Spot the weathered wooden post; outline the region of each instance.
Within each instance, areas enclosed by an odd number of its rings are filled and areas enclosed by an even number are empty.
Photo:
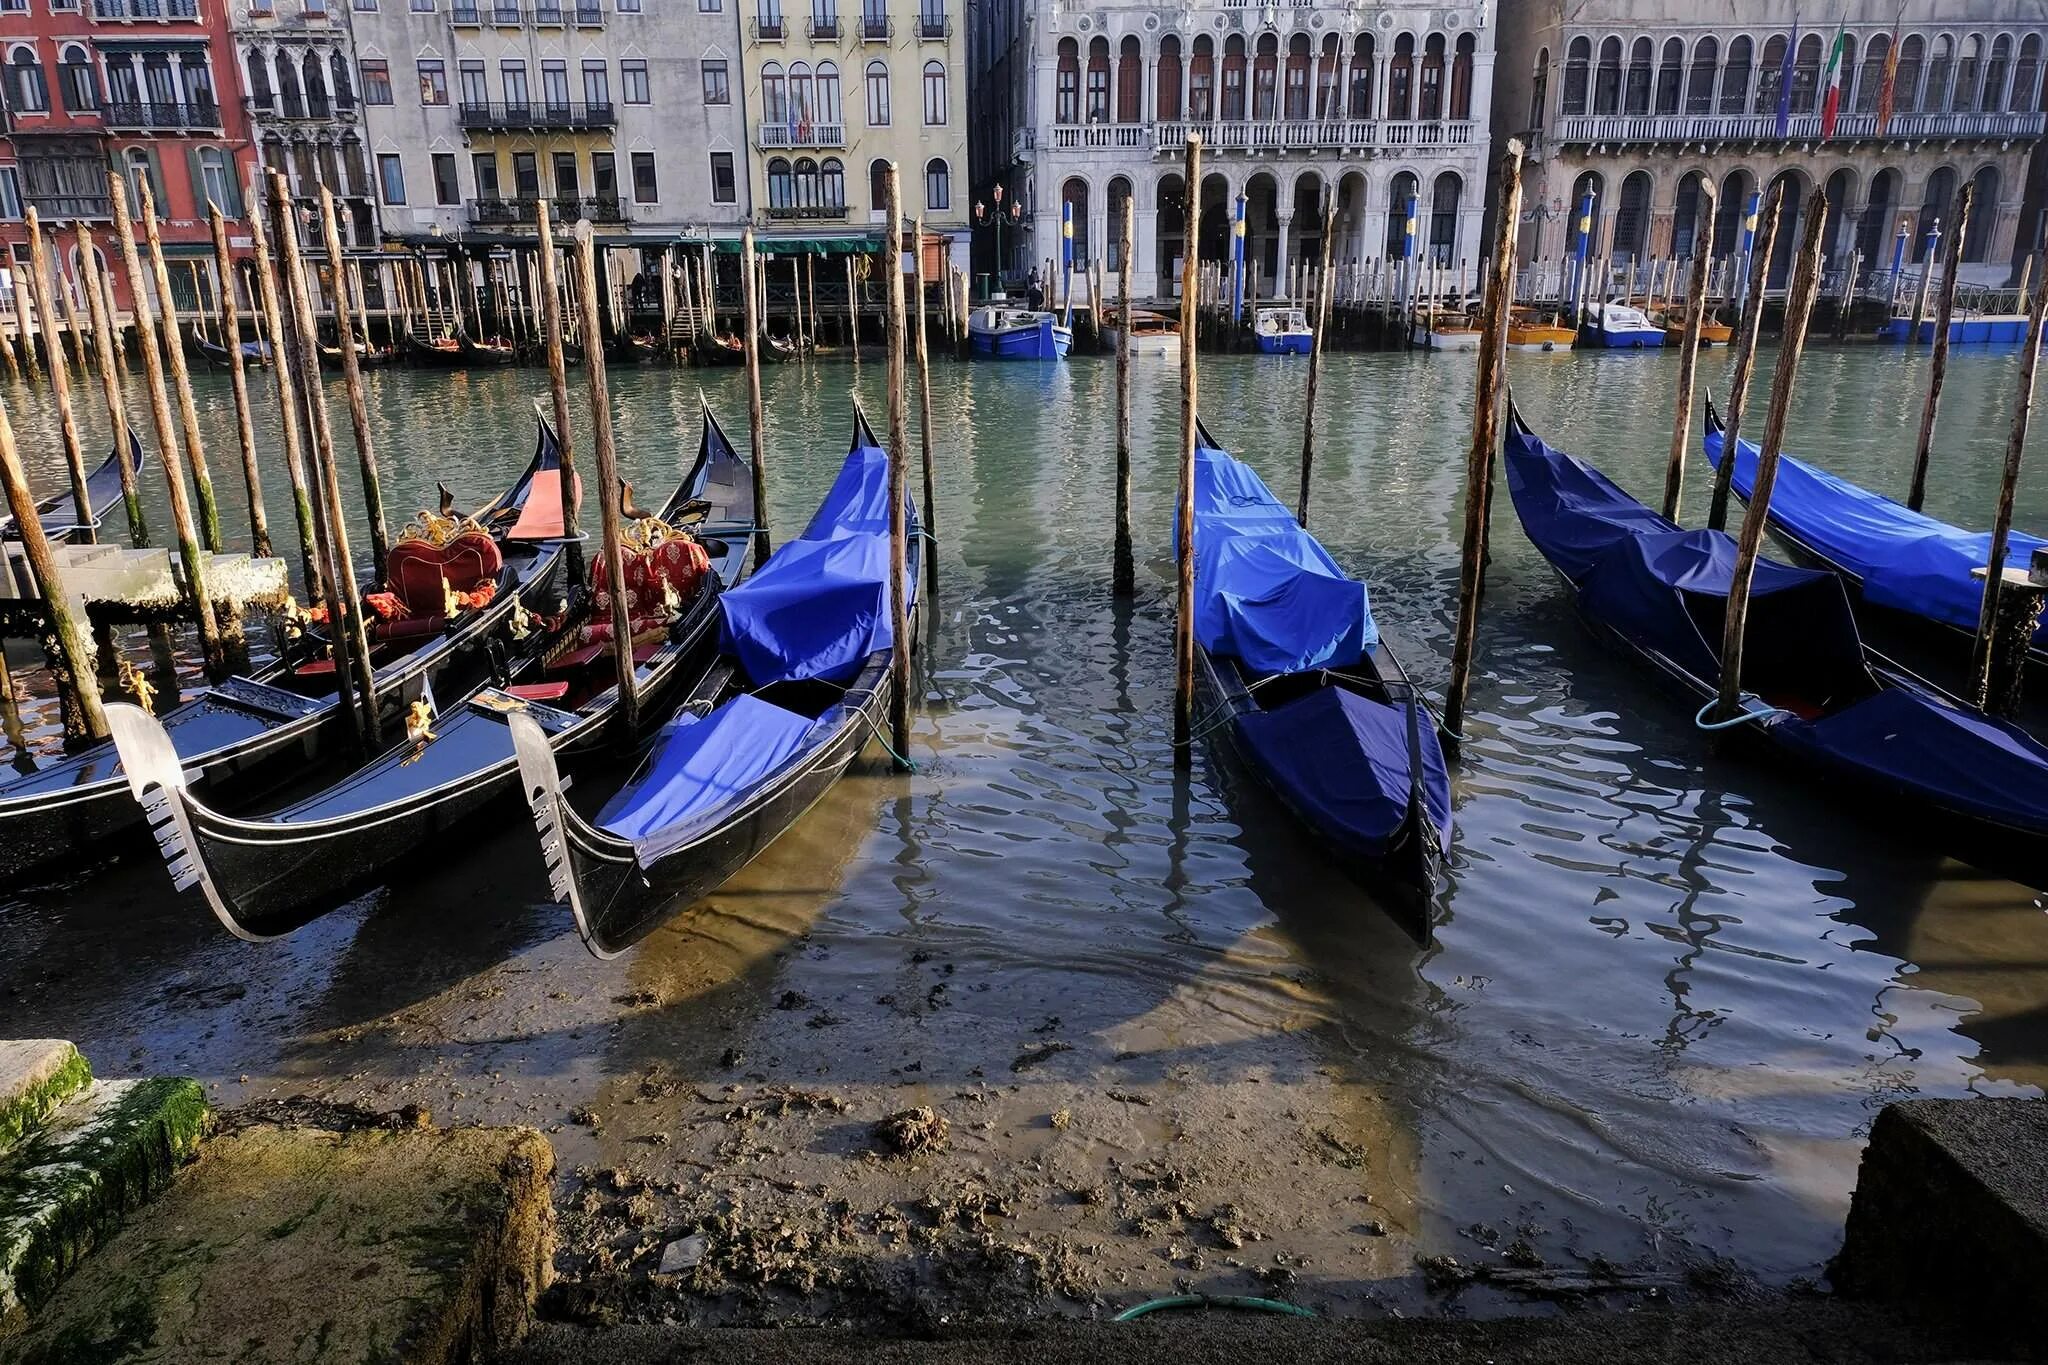
[[[108,173],[114,227],[129,282],[133,316],[151,401],[151,411],[186,583],[209,675],[220,677],[225,666],[220,633],[186,489],[161,356],[158,351],[156,329],[145,276],[126,203],[126,180],[119,172]],[[173,336],[171,350],[176,353],[180,344]]]
[[[2001,611],[2009,538],[2018,481],[2029,424],[2039,355],[2043,341],[2044,316],[2048,316],[2048,287],[2041,288],[2030,309],[2026,348],[2022,355],[2016,404],[2007,442],[1989,550],[1973,657],[1973,700],[1980,710],[2011,718],[2016,711],[2039,610],[2039,597],[2032,597],[2020,612]],[[2001,622],[2001,615],[2014,615],[2017,619]]]
[[[848,334],[854,360],[854,384],[858,387],[861,356],[859,328],[858,297],[854,256],[850,253],[846,258],[848,301]]]
[[[181,326],[162,249],[160,233],[148,177],[139,178],[139,207],[148,250],[148,258],[162,312],[161,336],[178,405],[186,458],[192,475],[198,503],[199,527],[206,549],[219,554],[223,546],[218,509],[193,400]]]
[[[1315,408],[1321,367],[1327,342],[1330,296],[1329,278],[1335,215],[1335,192],[1333,187],[1325,190],[1319,281],[1312,319],[1311,350],[1307,369],[1297,516],[1298,524],[1306,529],[1315,449]]]
[[[584,364],[592,413],[596,476],[600,486],[600,506],[604,556],[611,590],[613,642],[620,701],[620,735],[630,736],[638,731],[639,712],[633,643],[625,588],[619,484],[604,356],[597,339],[601,336],[593,230],[588,218],[579,221],[575,229],[578,289],[585,342]]]
[[[80,220],[74,228],[93,334],[103,399],[107,405],[121,480],[124,506],[134,547],[146,547],[149,538],[132,455],[130,428],[121,391],[119,365],[114,355],[118,341],[113,329],[103,275],[95,264],[98,254],[88,227]]]
[[[1804,347],[1808,322],[1817,297],[1827,203],[1825,194],[1815,195],[1787,298],[1784,333],[1770,398],[1763,443],[1759,451],[1755,482],[1740,534],[1727,598],[1716,721],[1732,721],[1739,715],[1745,626],[1756,562],[1760,555],[1798,363]]]
[[[1908,509],[1919,511],[1925,499],[1927,474],[1938,407],[1948,362],[1951,326],[1965,238],[1972,205],[1974,184],[1966,181],[1958,192],[1950,237],[1949,258],[1939,297],[1930,375],[1918,434],[1907,499]]]
[[[390,547],[381,489],[381,477],[367,408],[334,199],[332,193],[323,185],[319,196],[321,232],[333,275],[335,301],[333,324],[342,359],[342,371],[358,461],[376,576],[381,576]]]
[[[26,220],[29,251],[28,269],[30,298],[39,317],[44,320],[43,330],[49,350],[49,371],[59,419],[60,433],[84,539],[95,540],[95,514],[88,488],[88,474],[70,399],[69,377],[63,348],[48,324],[54,313],[51,298],[49,263],[37,210],[32,206],[27,209]]]
[[[0,360],[4,360],[10,379],[19,381],[22,377],[16,350],[9,337],[7,323],[5,317],[0,317]],[[20,295],[18,291],[16,297],[17,303],[15,325],[19,326],[19,303]]]
[[[919,384],[920,426],[923,495],[921,527],[927,536],[924,556],[929,595],[935,595],[937,588],[935,489],[932,447],[932,409],[927,327],[927,309],[922,220],[920,216],[913,219],[913,250],[917,305],[914,345]]]
[[[296,350],[287,339],[266,232],[260,212],[252,212],[248,219],[255,263],[256,301],[272,354],[273,383],[279,410],[284,458],[302,553],[303,579],[308,599],[324,599],[331,583],[326,572],[323,533],[316,527],[306,471],[305,455],[300,436],[300,408],[292,371],[297,359]]]
[[[1925,317],[1942,225],[1938,217],[1933,223],[1925,249],[1921,274],[1911,321],[1911,329],[1906,340],[1908,346],[1917,346],[1920,327]]]
[[[49,541],[45,536],[16,446],[11,422],[5,404],[0,402],[0,481],[43,603],[45,647],[59,691],[67,742],[72,745],[103,738],[109,733],[99,699],[91,653],[79,621],[73,615]],[[12,710],[11,690],[7,702]]]
[[[1467,464],[1458,616],[1442,729],[1453,746],[1461,742],[1487,560],[1493,473],[1506,365],[1507,327],[1511,311],[1521,196],[1522,142],[1510,137],[1499,163],[1500,207],[1488,281],[1477,370],[1472,435]]]
[[[254,555],[266,559],[272,554],[257,458],[253,422],[242,354],[239,309],[234,293],[234,269],[224,220],[217,205],[207,204],[217,267],[221,281],[220,294],[221,324],[227,350],[240,450],[248,502]]]
[[[1711,492],[1708,528],[1721,531],[1725,526],[1742,416],[1751,377],[1761,323],[1764,290],[1760,287],[1748,291],[1736,339],[1737,350],[1729,394],[1729,413],[1721,456],[1717,465]],[[1773,186],[1766,203],[1754,241],[1757,255],[1768,263],[1772,252],[1782,204],[1783,182]]]
[[[1183,185],[1191,187],[1184,196],[1184,217],[1181,324],[1181,400],[1180,462],[1177,499],[1176,678],[1173,736],[1177,765],[1191,762],[1195,653],[1194,611],[1195,461],[1198,422],[1197,335],[1199,256],[1201,139],[1198,134],[1189,136],[1185,144]]]
[[[1131,489],[1132,473],[1131,440],[1132,393],[1131,383],[1133,242],[1134,238],[1134,196],[1125,195],[1119,227],[1119,323],[1117,345],[1117,394],[1116,469],[1113,592],[1118,596],[1131,596],[1135,590],[1134,554],[1131,521]]]
[[[1668,458],[1663,508],[1664,517],[1675,522],[1679,516],[1692,415],[1697,360],[1706,312],[1707,254],[1695,251],[1685,312],[1685,330],[1680,342],[1680,359],[1674,428]],[[1696,236],[1709,240],[1713,225],[1716,191],[1709,178],[1701,177],[1698,183],[1698,209]]]
[[[79,312],[70,288],[62,287],[61,278],[57,292],[61,305],[65,326],[75,358],[81,382],[90,371],[90,352]],[[79,265],[79,285],[84,288],[83,271],[88,267],[83,259]],[[52,228],[53,238],[61,239],[61,228]]]
[[[743,228],[740,266],[745,329],[744,354],[748,395],[751,463],[756,514],[755,547],[756,563],[765,562],[771,553],[765,473],[765,411],[762,393],[759,350],[763,324],[757,309],[759,298],[756,287],[756,272],[765,273],[756,254],[752,226]]]
[[[560,479],[562,490],[563,534],[568,544],[569,575],[575,584],[584,584],[587,566],[580,542],[579,505],[566,366],[561,296],[557,281],[557,249],[548,198],[542,195],[536,202],[539,245],[535,257],[542,328],[549,379],[552,412],[560,453]],[[620,595],[619,579],[613,579],[614,595]]]
[[[908,626],[907,537],[907,426],[905,388],[905,307],[903,273],[900,260],[903,224],[899,169],[894,160],[886,163],[884,181],[885,196],[886,350],[886,391],[888,403],[892,645],[890,711],[893,754],[899,763],[907,766],[910,738],[911,639]]]
[[[42,329],[35,315],[32,298],[24,291],[16,290],[14,308],[17,334],[28,379],[32,384],[42,378],[41,363],[38,354],[37,332]]]

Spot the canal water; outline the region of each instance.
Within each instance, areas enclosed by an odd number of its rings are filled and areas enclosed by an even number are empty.
[[[1465,755],[1454,771],[1456,842],[1434,943],[1418,949],[1207,747],[1184,776],[1171,760],[1171,524],[1178,362],[1138,363],[1134,423],[1138,595],[1111,597],[1115,364],[1079,358],[1064,366],[939,365],[933,376],[938,591],[928,616],[910,774],[894,773],[877,746],[801,825],[725,889],[613,964],[588,959],[565,917],[537,904],[541,871],[523,811],[435,848],[402,878],[277,945],[235,942],[144,857],[0,898],[0,1034],[72,1036],[104,1070],[196,1074],[225,1106],[290,1095],[429,1109],[441,1122],[531,1122],[550,1131],[563,1163],[564,1275],[598,1299],[652,1268],[664,1242],[695,1227],[810,1227],[785,1264],[718,1262],[728,1281],[790,1291],[778,1312],[803,1317],[849,1263],[940,1256],[962,1228],[1018,1258],[994,1277],[1075,1312],[1187,1283],[1224,1291],[1279,1287],[1336,1312],[1439,1305],[1415,1267],[1518,1267],[1541,1278],[1613,1274],[1654,1293],[1818,1278],[1836,1246],[1862,1143],[1880,1107],[1902,1097],[2037,1094],[2048,1082],[2048,919],[2039,896],[1837,813],[1838,793],[1711,752],[1689,713],[1587,637],[1501,495]],[[1448,671],[1472,357],[1347,353],[1328,360],[1311,526],[1341,563],[1370,581],[1375,611],[1423,685],[1439,695]],[[373,374],[369,399],[394,523],[444,481],[466,503],[492,495],[528,456],[542,372]],[[1541,433],[1648,497],[1661,489],[1676,357],[1645,354],[1514,356],[1514,396]],[[1928,361],[1888,350],[1818,348],[1805,357],[1788,445],[1876,488],[1904,488]],[[854,368],[843,359],[765,371],[773,526],[805,520],[846,449]],[[1956,354],[1948,378],[1928,509],[1966,524],[1988,523],[2018,365],[2011,354]],[[694,450],[700,389],[744,448],[745,392],[738,371],[613,371],[621,460],[651,501]],[[1292,502],[1304,372],[1299,362],[1235,356],[1202,361],[1203,416]],[[861,1155],[873,1119],[921,1103],[951,1120],[949,1148],[912,1166]],[[226,524],[245,535],[226,380],[198,377]],[[58,488],[60,462],[46,391],[2,393],[42,489]],[[2048,528],[2040,439],[2017,523]],[[950,1271],[924,1285],[942,1308],[982,1306]],[[883,366],[871,348],[856,386],[881,426]],[[290,537],[282,468],[267,462],[271,526]],[[1685,510],[1695,524],[1706,502],[1695,439]],[[1727,352],[1707,353],[1701,386],[1725,392]],[[922,1200],[930,1215],[903,1236],[888,1215]],[[716,1294],[658,1311],[715,1317]]]

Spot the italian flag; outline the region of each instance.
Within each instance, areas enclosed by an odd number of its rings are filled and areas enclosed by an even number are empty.
[[[1844,56],[1846,44],[1846,13],[1831,45],[1824,76],[1820,135],[1823,140],[1833,137],[1841,101],[1844,78]]]

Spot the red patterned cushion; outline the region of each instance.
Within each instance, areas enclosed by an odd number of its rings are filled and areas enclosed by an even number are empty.
[[[424,540],[403,540],[390,548],[385,573],[387,588],[402,601],[412,616],[440,615],[444,606],[443,581],[457,593],[468,592],[496,579],[504,561],[496,542],[485,532],[473,530],[459,534],[438,547]]]
[[[696,541],[680,536],[665,540],[645,552],[626,551],[623,558],[628,613],[636,638],[663,625],[668,617],[663,585],[673,590],[678,601],[687,604],[695,597],[711,567],[708,554]],[[611,598],[608,559],[600,555],[592,566],[593,621],[584,633],[586,641],[611,639],[610,624]]]

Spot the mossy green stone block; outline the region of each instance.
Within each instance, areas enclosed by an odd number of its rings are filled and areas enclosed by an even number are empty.
[[[0,1154],[5,1152],[41,1124],[64,1103],[92,1083],[91,1066],[70,1042],[56,1039],[27,1040],[0,1040]]]

